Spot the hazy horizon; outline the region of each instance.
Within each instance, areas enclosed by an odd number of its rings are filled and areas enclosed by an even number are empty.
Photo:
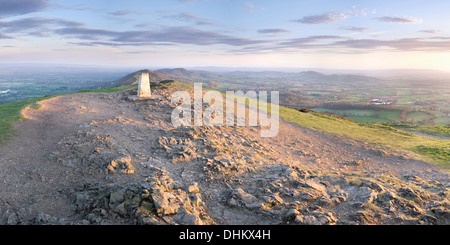
[[[268,0],[221,1],[191,0],[151,1],[134,0],[126,1],[82,1],[24,0],[20,1],[0,0],[0,63],[65,64],[131,68],[138,67],[172,68],[223,67],[278,69],[316,69],[361,71],[372,70],[415,69],[450,71],[450,27],[444,24],[449,22],[450,2],[441,0],[427,1],[333,1],[329,0],[311,1],[288,1],[276,2]]]
[[[26,68],[28,69],[33,68],[38,69],[43,67],[47,68],[80,69],[76,71],[85,70],[107,71],[109,70],[134,72],[140,70],[147,69],[155,71],[162,69],[185,69],[190,71],[223,72],[272,72],[291,73],[311,71],[332,74],[336,73],[349,74],[361,73],[366,74],[377,74],[381,75],[392,74],[399,74],[411,72],[418,74],[423,74],[450,75],[449,71],[430,69],[331,69],[316,67],[262,67],[240,66],[144,66],[146,65],[138,66],[91,64],[67,64],[45,63],[0,63],[0,68],[6,68],[13,69],[11,68],[22,69]]]

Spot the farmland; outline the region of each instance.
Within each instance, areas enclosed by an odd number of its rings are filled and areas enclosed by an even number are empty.
[[[303,107],[321,112],[343,116],[362,123],[375,123],[393,125],[403,125],[418,126],[422,125],[435,126],[446,126],[450,124],[450,75],[437,72],[426,73],[422,74],[418,71],[408,71],[388,76],[380,76],[348,74],[326,74],[312,71],[294,72],[218,72],[190,71],[181,69],[163,69],[158,72],[186,77],[191,80],[187,82],[203,82],[206,87],[223,91],[231,90],[280,91],[280,105],[299,109]],[[370,103],[374,100],[379,101],[379,104]]]
[[[46,67],[41,69],[26,67],[15,67],[11,68],[4,68],[0,70],[0,104],[22,101],[28,99],[42,97],[42,96],[72,92],[88,89],[96,89],[108,87],[112,81],[126,74],[126,72],[106,70],[99,69],[95,70],[94,69],[56,68],[50,68]]]
[[[344,74],[326,74],[312,71],[294,72],[244,72],[214,72],[179,69],[160,69],[159,73],[173,76],[183,82],[202,82],[206,88],[222,91],[252,90],[259,91],[280,91],[280,105],[296,109],[307,108],[320,112],[342,116],[361,123],[374,123],[390,125],[427,126],[446,126],[450,124],[450,76],[409,76],[381,77],[368,75]],[[127,74],[127,70],[100,69],[94,68],[47,68],[10,68],[0,70],[0,104],[19,101],[48,95],[72,92],[88,89],[105,88],[111,86],[111,82]]]

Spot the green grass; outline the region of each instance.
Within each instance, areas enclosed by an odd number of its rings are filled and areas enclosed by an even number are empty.
[[[284,120],[298,125],[304,127],[318,130],[337,135],[359,140],[397,150],[411,152],[413,157],[418,160],[422,160],[431,163],[440,165],[450,170],[450,141],[443,140],[411,134],[401,130],[392,127],[376,124],[353,123],[353,122],[312,112],[308,113],[303,113],[291,108],[280,107],[280,117]]]
[[[314,111],[325,113],[338,115],[343,116],[358,122],[365,123],[385,123],[389,121],[397,121],[401,120],[401,112],[397,110],[379,110],[357,109],[340,109],[318,108],[313,108]]]
[[[357,123],[342,119],[314,112],[304,113],[294,109],[280,106],[279,111],[280,118],[286,121],[303,127],[317,130],[358,140],[365,142],[382,146],[396,150],[410,152],[412,156],[416,159],[443,166],[445,168],[450,169],[450,141],[443,140],[415,135],[389,126],[374,124]],[[28,106],[33,105],[42,100],[58,96],[57,94],[52,96],[37,98],[23,101],[0,105],[0,143],[14,134],[13,123],[23,119],[21,115],[21,110]],[[112,88],[80,91],[74,93],[99,92],[106,92],[104,93],[116,92],[136,87],[136,85]],[[442,131],[442,133],[448,134],[448,127],[443,127],[440,129],[429,129],[433,131]],[[191,88],[193,85],[176,82],[173,84]]]
[[[127,89],[136,88],[137,88],[137,85],[127,85],[125,86],[121,86],[110,88],[97,89],[87,90],[83,90],[71,93],[71,94],[82,93],[96,92],[97,93],[110,93],[122,91]]]
[[[376,116],[377,114],[379,118],[381,118],[389,120],[397,121],[401,120],[401,112],[397,110],[394,111],[390,110],[384,110],[376,112]]]
[[[35,104],[31,106],[30,107],[36,110],[41,109],[42,108],[42,104]]]
[[[450,125],[450,121],[449,118],[438,118],[434,120],[434,121],[437,126],[445,126]]]
[[[43,106],[37,103],[41,101],[62,95],[81,93],[93,92],[108,93],[116,92],[136,87],[134,84],[130,86],[122,86],[118,87],[101,89],[87,90],[64,94],[47,96],[43,97],[30,99],[18,102],[14,102],[0,105],[0,144],[11,138],[15,133],[13,128],[13,124],[17,121],[23,120],[21,113],[22,110],[29,106],[33,106],[34,109],[39,109]]]
[[[397,103],[397,105],[409,105],[414,103],[415,102],[408,97],[400,97],[402,98],[398,98]]]
[[[448,126],[416,126],[398,125],[400,126],[395,126],[396,128],[413,131],[416,131],[432,135],[439,136],[450,137],[450,127]]]
[[[423,119],[428,119],[430,116],[427,114],[423,112],[418,111],[414,111],[407,114],[406,117],[408,120],[412,120],[414,122],[419,122],[425,120]]]
[[[429,156],[437,160],[446,161],[447,161],[447,166],[450,159],[450,146],[446,148],[447,149],[438,146],[432,147],[434,146],[430,146],[418,145],[420,146],[416,146],[416,151],[424,155],[425,155]]]
[[[48,96],[46,97],[36,98],[22,101],[18,102],[14,102],[0,105],[0,143],[2,143],[10,138],[14,134],[13,125],[15,121],[23,120],[21,113],[22,110],[28,106],[33,105],[40,101],[51,98],[56,96]]]
[[[359,123],[331,116],[316,112],[301,112],[295,109],[279,106],[279,117],[285,121],[295,124],[302,127],[313,129],[332,134],[346,137],[352,139],[358,140],[390,149],[395,151],[408,152],[412,158],[423,161],[450,169],[450,141],[428,137],[415,135],[393,127],[379,124],[375,124]],[[266,112],[270,114],[270,107],[266,106]],[[247,99],[245,105],[251,104]]]
[[[359,116],[369,116],[369,117],[374,115],[376,111],[374,110],[367,110],[361,109],[363,110],[353,109],[336,109],[322,108],[318,107],[320,108],[313,108],[314,111],[322,112],[332,114],[342,115]]]
[[[347,118],[351,119],[358,122],[365,123],[384,123],[388,121],[387,119],[379,118],[380,117],[364,116],[347,116]]]
[[[412,95],[412,92],[409,90],[398,90],[396,94],[398,95],[396,96],[408,96]]]

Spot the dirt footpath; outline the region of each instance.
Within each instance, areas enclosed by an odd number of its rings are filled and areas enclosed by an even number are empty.
[[[174,129],[170,123],[170,114],[175,105],[169,102],[172,89],[155,90],[164,100],[133,102],[125,98],[131,91],[110,94],[87,93],[62,96],[39,102],[43,106],[39,109],[27,108],[22,113],[26,120],[15,124],[18,135],[0,147],[0,223],[15,224],[63,223],[96,224],[116,223],[147,224],[161,223],[166,224],[252,224],[311,223],[316,224],[361,222],[347,221],[351,204],[340,205],[364,194],[360,189],[353,189],[349,176],[360,176],[363,181],[375,179],[386,184],[381,176],[413,176],[420,179],[439,182],[432,186],[439,189],[436,193],[447,193],[449,174],[438,167],[390,154],[388,150],[374,148],[369,145],[281,122],[279,135],[274,138],[260,138],[258,128],[237,128],[223,127]],[[322,207],[341,205],[338,213],[328,214],[328,210],[303,211],[309,205],[327,202],[327,198],[341,201],[331,201]],[[417,221],[426,212],[425,203],[421,203],[410,219],[405,219],[398,223]],[[366,218],[365,223],[395,223],[387,213],[383,218]],[[369,195],[375,197],[385,192],[388,187],[372,187]],[[394,186],[392,190],[400,196],[402,185]],[[373,197],[357,203],[373,202]],[[396,204],[395,208],[402,207],[408,204]],[[116,191],[121,195],[114,201]],[[336,193],[345,193],[341,199]],[[421,199],[427,199],[412,191]],[[292,186],[293,181],[300,183]]]

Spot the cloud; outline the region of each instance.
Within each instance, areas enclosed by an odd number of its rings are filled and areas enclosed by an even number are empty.
[[[437,30],[419,30],[419,32],[431,34],[435,34],[440,33],[443,31]]]
[[[352,8],[350,9],[339,11],[328,12],[323,14],[305,16],[299,19],[293,21],[298,23],[314,25],[319,24],[330,24],[338,22],[346,19],[350,17],[358,17],[371,15],[376,13],[376,10],[360,9],[356,7],[358,6],[352,6]]]
[[[270,34],[287,33],[291,31],[284,29],[280,29],[276,28],[278,29],[261,29],[257,31],[258,33],[263,34]]]
[[[384,16],[385,17],[375,18],[375,20],[382,22],[390,23],[407,24],[419,24],[423,23],[423,20],[421,19],[406,16],[402,17]]]
[[[369,39],[350,39],[340,36],[323,35],[321,36],[312,36],[285,40],[275,44],[271,43],[267,46],[266,44],[246,46],[233,52],[240,53],[275,52],[283,52],[290,53],[294,50],[297,50],[317,52],[321,51],[326,52],[349,53],[366,53],[379,51],[404,52],[418,51],[419,52],[450,52],[450,37],[415,38],[405,38],[389,40]]]
[[[205,45],[222,44],[230,45],[235,46],[240,46],[258,43],[263,42],[245,38],[230,36],[215,32],[205,31],[189,27],[171,27],[165,29],[161,31],[133,32],[128,32],[120,33],[120,35],[114,39],[114,41],[123,42],[167,42],[183,44]]]
[[[450,37],[432,37],[428,39],[435,40],[450,40]]]
[[[249,12],[254,12],[260,10],[264,10],[264,8],[260,8],[256,7],[253,3],[248,2],[244,2],[243,5],[247,8]]]
[[[186,12],[184,12],[174,15],[165,16],[165,18],[174,19],[186,22],[193,22],[197,25],[211,25],[212,23],[211,21],[199,17],[194,14]]]
[[[124,16],[138,14],[138,12],[133,10],[119,10],[121,11],[109,12],[110,15],[117,16]]]
[[[338,28],[341,30],[345,30],[355,32],[365,32],[369,30],[370,30],[370,28],[360,27],[350,27],[346,26],[348,27],[342,27]]]
[[[306,16],[300,19],[293,21],[298,23],[314,25],[317,24],[329,24],[337,22],[345,19],[348,17],[343,13],[339,13],[333,12],[331,13],[327,13],[320,15],[316,15]]]
[[[255,8],[254,4],[247,2],[242,3],[245,4],[243,5],[249,9],[254,9]]]
[[[450,51],[450,38],[440,38],[441,41],[436,41],[432,39],[416,38],[402,38],[404,39],[386,40],[366,39],[338,41],[332,44],[332,46],[339,46],[348,48],[359,49],[369,49],[371,50],[379,48],[390,48],[395,50],[406,51]]]
[[[42,10],[48,6],[48,1],[46,0],[0,0],[0,17],[13,16],[26,14],[39,11]]]
[[[352,16],[366,16],[368,15],[367,11],[369,10],[365,9],[357,9],[356,5],[355,7],[354,5],[351,10],[347,10],[343,12],[345,13]],[[372,11],[371,13],[373,14],[377,12]]]
[[[118,33],[118,32],[106,30],[98,29],[93,29],[82,27],[67,27],[69,28],[64,28],[55,30],[55,33],[59,35],[65,36],[69,36],[75,38],[87,40],[98,40],[104,37],[117,37]]]
[[[312,36],[300,38],[291,39],[280,43],[281,46],[286,47],[302,47],[305,45],[317,44],[318,42],[326,40],[342,39],[342,37],[340,36],[326,35],[322,35],[318,36]]]
[[[102,45],[117,46],[140,45],[155,45],[178,44],[207,45],[224,44],[234,46],[240,46],[263,43],[267,41],[256,40],[226,35],[220,33],[208,31],[204,31],[190,27],[172,27],[157,31],[123,31],[123,32],[95,29],[91,29],[83,27],[74,27],[72,28],[63,28],[55,31],[56,34],[86,40],[94,40],[99,42],[92,42],[91,45]]]
[[[234,50],[233,52],[242,54],[245,53],[268,52],[292,52],[292,49],[301,49],[307,51],[313,51],[317,48],[325,48],[331,43],[336,40],[341,39],[345,39],[344,37],[331,35],[319,35],[317,36],[312,36],[290,39],[279,41],[276,43],[271,42],[269,43],[263,43],[256,45],[246,46],[238,50]]]
[[[178,2],[185,4],[192,4],[196,2],[196,0],[178,0]]]
[[[36,37],[45,37],[54,35],[82,40],[87,40],[92,42],[86,42],[83,44],[96,45],[118,46],[137,45],[163,45],[178,44],[209,45],[222,44],[234,46],[241,46],[262,43],[267,41],[239,37],[218,32],[200,30],[192,27],[168,27],[157,30],[125,31],[118,31],[103,29],[88,28],[83,23],[61,19],[57,19],[37,17],[33,17],[10,21],[0,21],[0,33],[2,33],[2,39],[10,38],[8,34],[17,34]],[[186,18],[196,18],[191,15],[185,15]]]
[[[101,41],[91,41],[87,42],[71,42],[67,43],[70,44],[80,46],[84,46],[91,47],[100,46],[119,47],[123,47],[130,46],[128,47],[145,46],[173,46],[176,44],[166,43],[154,43],[150,42],[132,43],[123,43],[111,42],[105,41],[107,42]],[[141,52],[136,52],[139,53],[143,53]],[[127,52],[125,53],[129,53],[131,52]]]
[[[13,39],[13,38],[4,34],[1,34],[0,32],[0,39]]]
[[[33,17],[31,18],[25,18],[17,20],[5,22],[6,21],[0,21],[0,31],[4,33],[22,33],[31,36],[39,37],[48,36],[54,28],[63,27],[78,27],[84,24],[77,22],[68,20],[37,17]]]

